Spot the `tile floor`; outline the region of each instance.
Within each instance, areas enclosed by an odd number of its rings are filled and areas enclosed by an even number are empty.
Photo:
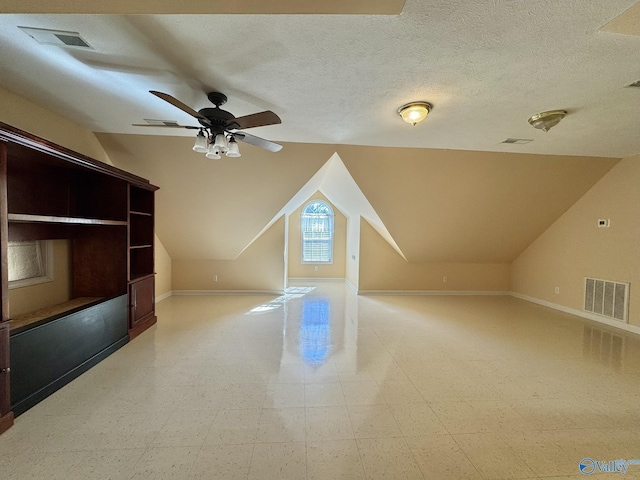
[[[284,297],[248,296],[171,297],[157,306],[159,324],[17,419],[14,427],[0,437],[0,479],[65,479],[279,479],[573,479],[584,478],[578,467],[583,457],[600,461],[640,459],[640,339],[510,297],[472,296],[356,296],[340,282],[321,282],[314,286],[301,282]],[[640,478],[640,465],[630,465],[625,478]],[[621,473],[596,474],[592,478],[620,478]]]

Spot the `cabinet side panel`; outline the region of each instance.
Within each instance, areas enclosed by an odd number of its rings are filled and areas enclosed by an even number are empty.
[[[7,253],[8,231],[7,185],[7,155],[6,144],[0,141],[0,286],[1,301],[0,304],[0,321],[5,321],[9,319],[8,286],[8,266]]]

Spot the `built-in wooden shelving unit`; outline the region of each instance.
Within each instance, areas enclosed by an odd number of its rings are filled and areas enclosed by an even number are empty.
[[[117,349],[155,323],[154,294],[154,193],[157,188],[144,179],[87,157],[0,122],[0,277],[1,281],[0,324],[0,433],[12,425],[14,415],[24,411]],[[27,241],[65,239],[70,243],[70,299],[11,318],[8,284],[7,248],[8,241]]]

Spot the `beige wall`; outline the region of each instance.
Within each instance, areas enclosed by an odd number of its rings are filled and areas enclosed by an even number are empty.
[[[285,232],[285,220],[284,215],[235,260],[191,260],[173,259],[172,264],[172,284],[174,292],[182,290],[251,290],[280,291],[284,290],[285,272],[284,250]],[[218,275],[218,282],[213,281],[213,275]]]
[[[113,165],[111,160],[93,132],[30,101],[5,89],[0,88],[0,121],[46,139],[57,144],[105,163]],[[30,293],[10,293],[12,316],[46,306],[67,301],[69,297],[69,292],[62,295],[56,279],[56,286],[49,283],[38,285],[36,304],[40,305],[40,299],[49,299],[40,306],[36,307],[26,307],[22,302],[22,298],[28,298]],[[156,295],[160,295],[171,290],[171,259],[156,235],[156,284]],[[63,297],[67,297],[62,300],[55,300]],[[50,288],[51,292],[46,291]]]
[[[52,240],[54,257],[53,268],[53,281],[25,287],[17,288],[9,290],[9,314],[10,318],[54,305],[66,302],[70,299],[71,293],[71,281],[70,277],[71,259],[71,242],[68,240]]]
[[[22,97],[0,87],[0,121],[21,129],[77,152],[108,164],[113,164],[93,132],[69,120],[39,106]]]
[[[346,254],[345,277],[350,284],[357,291],[359,287],[359,270],[360,248],[360,234],[361,216],[347,218]]]
[[[454,263],[433,263],[407,262],[363,219],[360,228],[360,256],[359,291],[392,290],[417,291],[421,290],[464,291],[488,291],[503,292],[509,290],[510,264]],[[447,281],[442,281],[446,275]]]
[[[640,155],[621,161],[548,229],[512,263],[512,290],[518,293],[578,310],[583,310],[584,276],[631,283],[629,316],[631,325],[640,325],[640,295],[634,290],[640,286]],[[608,228],[597,228],[597,219],[610,219],[612,225]],[[554,294],[554,287],[559,287],[560,293]]]
[[[155,280],[155,298],[172,291],[172,265],[171,258],[160,240],[156,234],[155,238],[154,249],[154,255],[155,271],[156,275]]]
[[[299,207],[294,213],[289,216],[288,247],[288,277],[301,278],[345,278],[345,272],[347,219],[321,192],[316,192]],[[301,244],[300,229],[301,221],[300,219],[303,208],[312,200],[321,200],[326,202],[330,205],[334,212],[334,229],[333,264],[312,264],[302,263],[301,258]],[[316,266],[319,271],[314,271]]]

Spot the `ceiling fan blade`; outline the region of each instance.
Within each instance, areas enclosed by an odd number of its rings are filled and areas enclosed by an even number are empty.
[[[228,122],[227,126],[231,128],[244,129],[277,124],[281,124],[281,119],[273,111],[266,111],[236,118]]]
[[[204,116],[190,107],[168,94],[162,92],[154,91],[150,91],[150,93],[156,96],[187,113],[192,116],[202,121],[208,125],[211,125],[211,122]]]
[[[273,152],[277,152],[284,148],[280,145],[270,141],[242,132],[234,132],[233,137],[237,140],[259,147],[267,150]]]
[[[132,124],[132,126],[140,127],[144,127],[175,128],[196,129],[200,129],[205,127],[188,126],[186,126],[175,124],[156,124],[158,125],[150,124]]]

